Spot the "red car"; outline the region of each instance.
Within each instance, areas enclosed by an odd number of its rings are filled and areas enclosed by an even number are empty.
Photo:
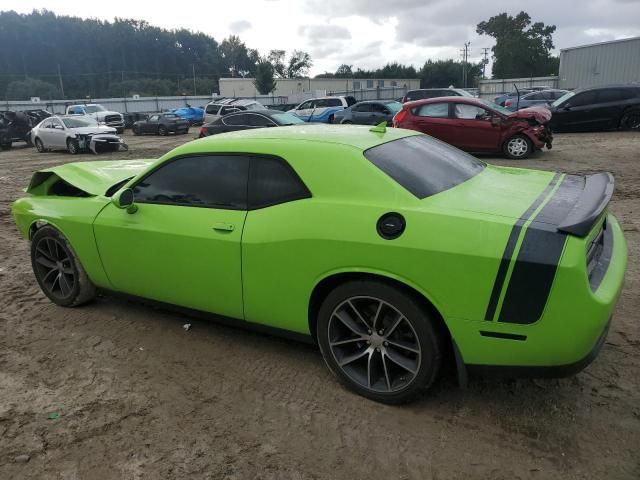
[[[401,111],[392,118],[394,127],[411,129],[425,133],[466,151],[477,153],[488,153],[503,152],[508,158],[521,159],[531,154],[535,149],[552,148],[552,133],[547,125],[551,117],[551,111],[542,107],[533,107],[513,112],[492,102],[476,98],[462,97],[442,97],[404,103]]]

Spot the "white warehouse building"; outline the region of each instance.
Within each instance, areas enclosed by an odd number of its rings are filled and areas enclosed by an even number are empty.
[[[297,79],[276,79],[276,89],[272,94],[276,96],[294,96],[298,94],[311,93],[315,95],[327,93],[351,91],[372,90],[379,88],[394,88],[410,90],[420,88],[420,79],[369,79],[347,78],[342,79],[334,78],[299,78]],[[255,97],[260,95],[255,87],[253,78],[221,78],[219,82],[221,97]]]

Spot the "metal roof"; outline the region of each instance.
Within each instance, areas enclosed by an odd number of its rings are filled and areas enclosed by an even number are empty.
[[[640,36],[636,36],[638,37],[633,37],[613,40],[584,45],[564,48],[561,48],[560,51],[565,51],[584,48],[588,48],[590,47],[610,44],[631,41],[640,40]]]

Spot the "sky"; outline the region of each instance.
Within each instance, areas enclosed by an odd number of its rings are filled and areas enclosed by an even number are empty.
[[[293,50],[297,49],[309,52],[313,61],[311,75],[334,71],[342,63],[366,69],[377,68],[394,61],[419,67],[428,59],[459,59],[465,42],[470,42],[469,57],[471,61],[479,61],[484,47],[493,47],[492,38],[475,34],[475,25],[503,11],[513,15],[524,9],[535,20],[558,26],[553,39],[557,53],[562,48],[640,35],[640,0],[537,0],[524,2],[496,0],[244,0],[223,1],[215,0],[183,3],[174,1],[112,0],[105,2],[69,0],[0,0],[0,10],[14,10],[25,14],[35,9],[47,9],[57,14],[111,20],[115,17],[140,19],[165,28],[185,28],[206,33],[219,41],[231,34],[239,35],[249,48],[257,48],[262,55],[273,49]]]

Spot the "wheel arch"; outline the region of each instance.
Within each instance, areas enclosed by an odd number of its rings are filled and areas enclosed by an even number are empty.
[[[405,279],[390,275],[386,273],[357,270],[344,270],[346,271],[331,272],[319,280],[313,288],[308,305],[308,323],[310,334],[316,343],[316,332],[317,316],[321,305],[323,301],[331,291],[340,285],[350,281],[365,280],[371,280],[397,287],[417,300],[423,308],[431,314],[440,333],[448,340],[452,337],[441,310],[428,294],[418,287]]]
[[[621,112],[617,120],[616,127],[618,129],[622,129],[622,121],[627,113],[630,111],[636,110],[640,111],[640,105],[636,104],[632,104],[634,105],[629,105],[624,108]]]

